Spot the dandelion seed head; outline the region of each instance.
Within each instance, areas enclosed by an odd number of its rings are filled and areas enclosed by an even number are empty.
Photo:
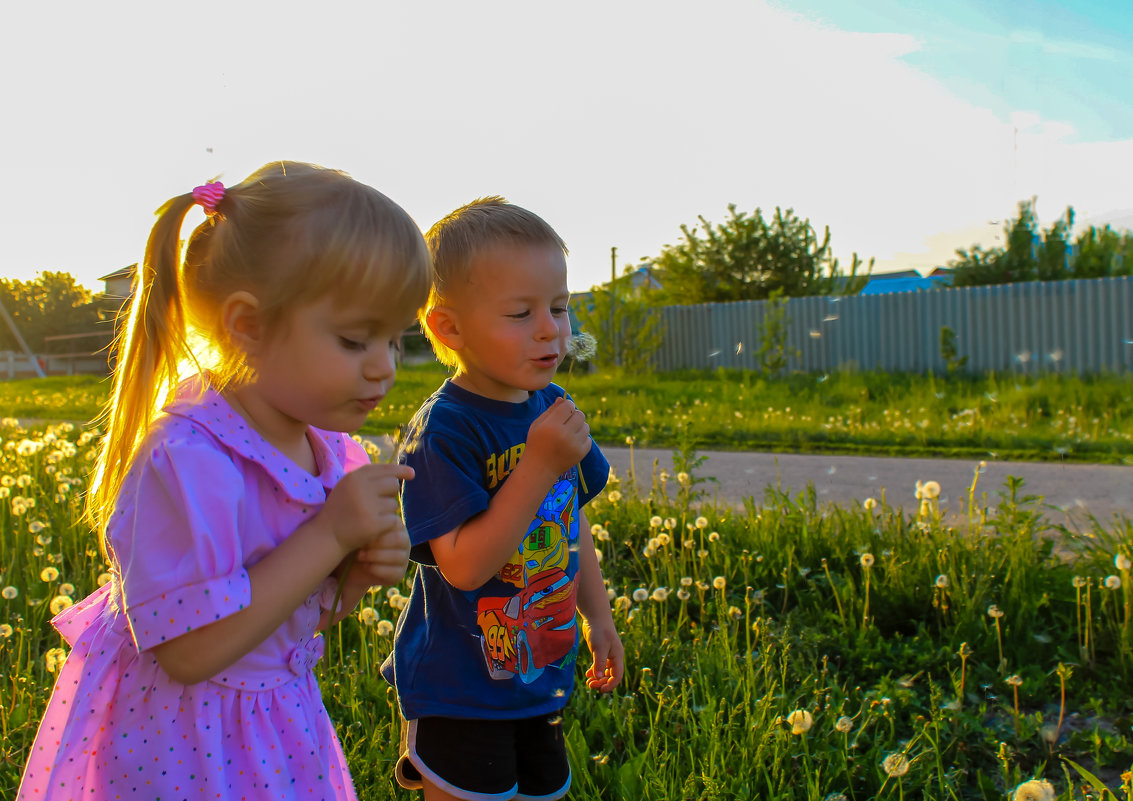
[[[16,587],[9,585],[0,590],[0,596],[7,600],[11,600],[18,597],[19,592]]]
[[[1072,585],[1076,588],[1081,588],[1085,586],[1087,582],[1086,578],[1081,576],[1074,576],[1072,580]]]
[[[1104,579],[1104,584],[1107,589],[1114,590],[1120,589],[1122,585],[1121,577],[1111,574]]]
[[[787,716],[786,721],[791,727],[791,733],[795,735],[800,735],[809,731],[813,724],[813,718],[810,712],[804,709],[796,709]]]
[[[393,623],[388,620],[378,620],[376,626],[376,633],[380,636],[386,637],[393,633],[394,629]]]
[[[660,516],[652,516],[649,521],[652,528],[656,528],[661,526],[664,522]]]
[[[866,552],[868,553],[863,553],[860,557],[860,563],[862,567],[867,568],[872,567],[875,563],[875,558],[872,553]]]
[[[714,531],[709,534],[708,538],[710,542],[715,542],[719,541],[720,537],[719,532]]]
[[[929,481],[925,482],[921,489],[924,498],[930,500],[938,498],[942,489],[937,481]]]
[[[687,601],[691,597],[691,593],[687,590],[682,588],[676,592],[677,596],[680,601]]]
[[[4,623],[6,624],[0,624],[0,637],[5,639],[11,637],[14,632],[14,630],[11,625]]]
[[[692,586],[693,582],[693,578],[688,576],[680,577],[680,585],[686,588]]]
[[[62,667],[66,660],[67,654],[65,650],[57,647],[48,650],[44,656],[46,670],[50,673],[55,673]]]
[[[1023,682],[1022,678],[1016,674],[1007,677],[1005,681],[1008,685],[1016,687],[1021,685]]]
[[[902,753],[894,753],[887,756],[882,763],[882,767],[888,776],[895,777],[899,777],[905,775],[909,769],[909,759]]]
[[[949,577],[945,574],[941,574],[936,577],[935,582],[935,587],[942,589],[946,589],[950,586],[950,582]]]
[[[670,594],[670,589],[663,587],[655,588],[650,597],[654,602],[664,602]]]
[[[669,517],[664,520],[664,527],[670,530],[670,531],[676,528],[677,524],[676,518]]]
[[[1004,613],[997,605],[993,604],[988,607],[987,612],[988,616],[994,619],[998,619],[1004,617]]]
[[[702,516],[698,516],[695,521],[695,527],[702,530],[708,528],[709,522],[706,517]]]
[[[644,602],[650,597],[650,593],[644,588],[639,588],[633,591],[632,597],[635,602]]]
[[[597,350],[597,340],[592,334],[585,332],[580,332],[570,337],[568,341],[567,348],[567,355],[578,361],[588,361],[595,357]]]
[[[59,575],[58,569],[50,566],[43,568],[40,574],[41,580],[45,582],[52,582],[58,579]]]
[[[67,595],[56,595],[49,604],[49,609],[53,615],[56,615],[73,605],[73,599]]]
[[[724,590],[726,586],[726,580],[724,576],[715,576],[712,582],[712,586],[717,590]]]
[[[834,725],[835,730],[841,733],[847,733],[853,729],[853,720],[847,716],[842,716],[837,719]]]
[[[1054,801],[1056,794],[1054,789],[1050,782],[1040,779],[1033,779],[1022,783],[1015,788],[1012,795],[1012,801]]]
[[[1114,563],[1118,570],[1123,571],[1127,571],[1133,566],[1133,562],[1123,553],[1118,552],[1114,558]]]
[[[872,512],[879,505],[877,500],[872,497],[867,497],[863,502],[863,509],[868,512]]]

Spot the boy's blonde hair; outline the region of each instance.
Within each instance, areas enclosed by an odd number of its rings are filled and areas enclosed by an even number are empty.
[[[102,418],[106,428],[87,499],[87,518],[102,533],[136,452],[162,406],[172,399],[183,378],[199,373],[202,386],[217,389],[252,378],[243,354],[228,335],[221,318],[222,303],[235,291],[246,290],[255,296],[266,336],[273,335],[288,311],[332,294],[378,307],[418,310],[428,296],[430,258],[419,228],[403,209],[381,193],[339,171],[303,163],[278,161],[265,165],[242,182],[226,189],[214,212],[192,232],[181,256],[180,232],[185,215],[194,204],[192,192],[173,198],[160,208],[137,273],[134,294],[115,343],[116,366],[112,393]]]
[[[432,346],[438,360],[449,367],[458,367],[458,355],[437,339],[427,324],[427,316],[431,310],[444,304],[451,290],[459,282],[467,280],[473,260],[485,251],[501,245],[532,245],[559,248],[565,256],[569,252],[563,240],[550,225],[537,215],[498,196],[487,196],[473,201],[455,210],[434,224],[424,236],[432,258],[432,283],[427,301],[418,315],[422,330]]]

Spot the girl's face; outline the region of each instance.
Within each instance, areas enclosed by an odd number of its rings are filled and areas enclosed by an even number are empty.
[[[332,431],[353,432],[361,426],[368,415],[392,388],[395,379],[397,350],[402,333],[414,321],[414,309],[392,311],[376,308],[373,304],[347,300],[342,293],[333,293],[287,313],[253,358],[256,377],[251,385],[241,390],[241,398],[250,393],[257,408],[248,408],[265,437],[282,448],[274,436],[286,444],[299,435],[305,436],[308,425]]]

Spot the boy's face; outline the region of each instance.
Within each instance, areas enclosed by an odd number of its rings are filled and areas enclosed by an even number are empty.
[[[458,336],[456,351],[461,364],[453,380],[457,385],[486,397],[511,402],[525,402],[529,392],[544,388],[552,381],[557,367],[565,357],[571,332],[567,309],[569,297],[565,259],[561,250],[552,246],[507,244],[486,249],[472,261],[468,281],[455,289],[446,303]]]

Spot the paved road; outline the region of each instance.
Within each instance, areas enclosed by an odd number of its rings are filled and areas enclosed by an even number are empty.
[[[942,508],[957,513],[966,509],[966,498],[978,461],[972,460],[735,452],[702,452],[707,459],[697,472],[702,477],[713,477],[720,483],[704,485],[727,504],[742,506],[744,499],[751,497],[761,504],[767,485],[777,485],[797,495],[812,481],[820,503],[829,501],[843,505],[884,494],[889,503],[914,512],[916,480],[936,480],[941,486]],[[995,505],[1008,474],[1023,477],[1025,493],[1041,495],[1052,508],[1045,511],[1052,523],[1086,524],[1091,514],[1108,527],[1116,515],[1133,521],[1133,467],[1068,464],[989,461],[977,484],[977,499],[986,493],[988,504]],[[672,474],[671,450],[634,449],[634,460],[639,488],[649,490],[654,462]],[[604,447],[603,451],[623,481],[629,465],[629,449]]]

